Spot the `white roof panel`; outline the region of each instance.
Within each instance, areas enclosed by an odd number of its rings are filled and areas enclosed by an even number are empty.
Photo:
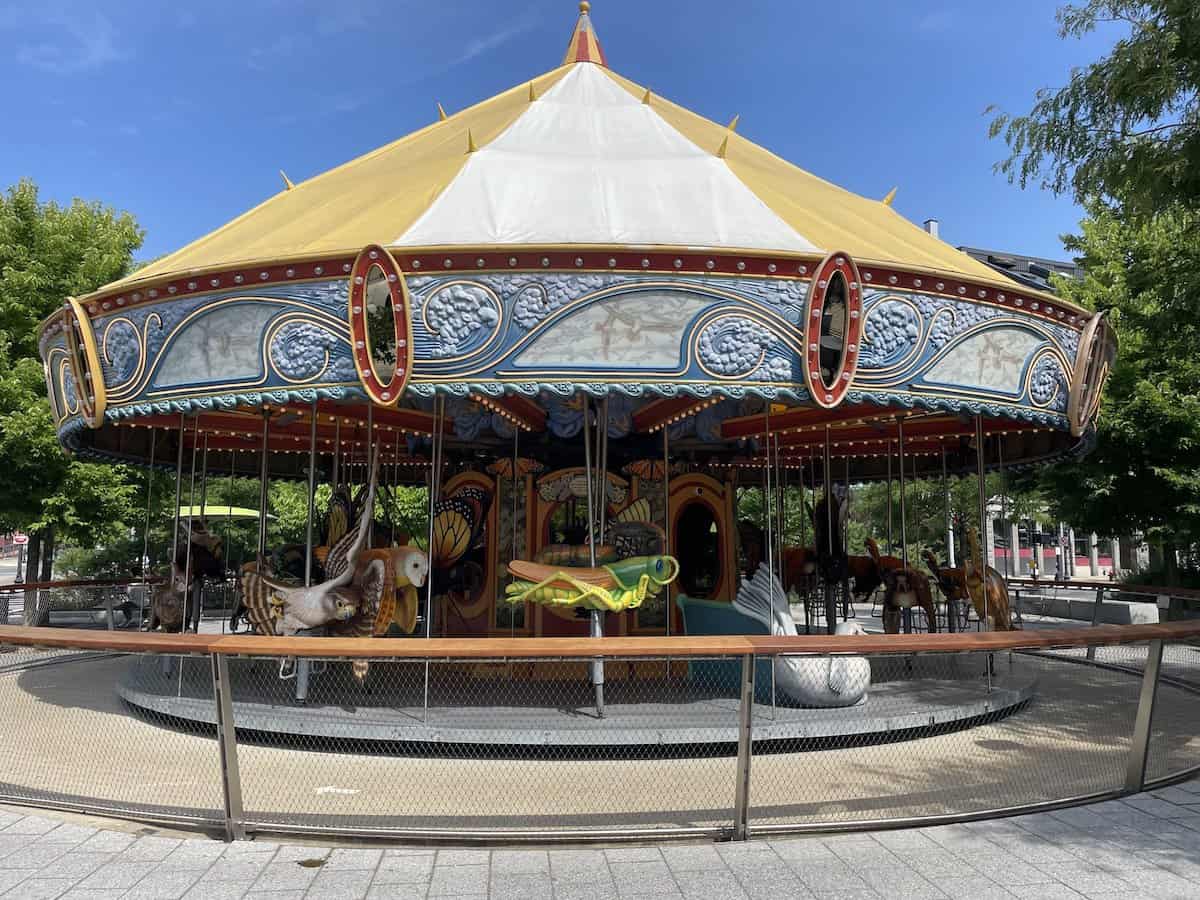
[[[819,249],[787,224],[733,174],[723,159],[695,145],[593,64],[578,64],[497,138],[476,151],[434,203],[394,242],[398,246],[526,244],[668,245],[701,248],[735,248],[808,252]]]

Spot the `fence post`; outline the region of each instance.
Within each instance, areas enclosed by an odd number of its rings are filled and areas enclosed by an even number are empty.
[[[743,841],[749,838],[749,825],[750,773],[752,753],[752,719],[755,687],[754,683],[756,658],[752,653],[742,656],[741,686],[738,713],[738,746],[734,816],[734,840]]]
[[[1099,587],[1096,592],[1093,611],[1091,626],[1095,627],[1100,624],[1101,616],[1101,606],[1103,601],[1104,591],[1104,587]],[[1096,646],[1093,644],[1088,646],[1086,656],[1087,660],[1094,660],[1096,657]]]
[[[1151,731],[1163,652],[1163,640],[1158,639],[1149,641],[1147,654],[1127,769],[1125,787],[1128,792],[1139,792],[1144,789]]]
[[[226,656],[214,653],[211,657],[214,697],[216,711],[217,741],[219,746],[224,804],[225,833],[227,841],[244,840],[243,808],[237,752],[236,730],[232,704],[232,689]]]

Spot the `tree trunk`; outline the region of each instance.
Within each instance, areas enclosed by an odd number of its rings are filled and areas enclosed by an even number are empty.
[[[44,582],[52,581],[53,577],[53,563],[56,546],[56,542],[54,529],[51,528],[46,531],[41,562],[40,580]]]
[[[36,582],[39,578],[39,567],[41,556],[43,537],[42,532],[35,532],[29,535],[29,542],[27,546],[26,564],[24,576],[25,583]],[[48,624],[48,612],[43,612],[38,605],[38,591],[26,591],[24,597],[24,607],[23,618],[25,626],[38,626]]]
[[[1179,575],[1176,546],[1174,542],[1169,540],[1164,540],[1162,545],[1165,586],[1170,587],[1175,587],[1179,585]]]

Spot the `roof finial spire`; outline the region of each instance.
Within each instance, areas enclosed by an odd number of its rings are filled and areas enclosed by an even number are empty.
[[[579,17],[570,39],[563,61],[563,65],[581,62],[591,62],[604,66],[608,65],[590,19],[591,4],[586,0],[579,2]]]

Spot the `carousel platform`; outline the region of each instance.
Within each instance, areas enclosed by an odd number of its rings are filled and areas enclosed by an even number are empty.
[[[607,682],[605,716],[597,716],[587,678],[507,679],[437,662],[430,666],[429,707],[425,706],[424,663],[374,662],[366,688],[354,680],[348,663],[334,663],[312,675],[306,703],[294,700],[295,681],[281,680],[274,660],[233,660],[234,714],[239,734],[268,743],[315,742],[343,752],[351,745],[360,750],[431,754],[464,752],[501,754],[529,752],[533,747],[573,747],[589,752],[675,747],[680,754],[737,744],[737,694],[689,679],[688,663],[673,663],[673,677],[624,678]],[[759,690],[754,712],[754,740],[782,750],[824,749],[852,737],[856,743],[901,740],[992,722],[1017,712],[1036,695],[1036,670],[1018,655],[1009,661],[998,660],[989,686],[978,658],[932,661],[918,657],[906,664],[903,678],[881,676],[862,705],[842,709],[795,708]],[[122,700],[150,718],[172,727],[214,726],[216,719],[208,660],[183,658],[170,661],[131,660],[117,687]]]

